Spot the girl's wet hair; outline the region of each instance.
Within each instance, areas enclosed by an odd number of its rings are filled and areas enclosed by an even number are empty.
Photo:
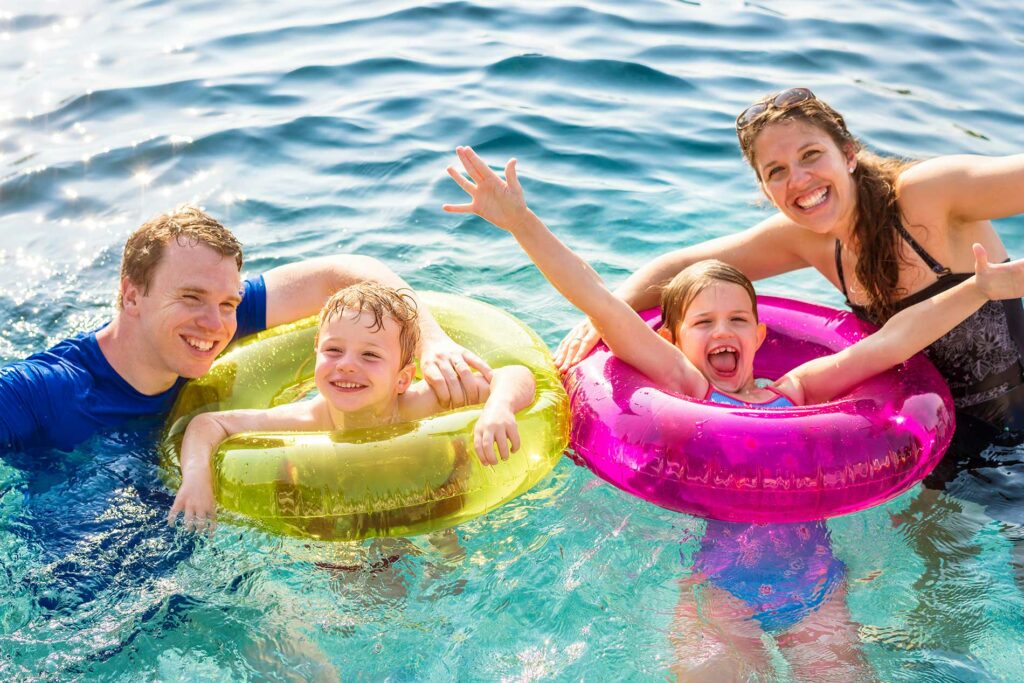
[[[744,288],[750,297],[753,315],[757,322],[756,292],[750,280],[736,268],[717,259],[707,259],[692,264],[674,276],[662,290],[661,307],[663,327],[669,330],[673,336],[693,301],[704,289],[718,282],[735,284]]]
[[[785,110],[769,107],[737,133],[743,154],[763,185],[753,147],[759,135],[769,126],[787,124],[796,121],[810,125],[826,133],[841,151],[855,153],[857,163],[853,175],[857,190],[856,216],[852,236],[852,248],[857,252],[856,278],[868,296],[868,310],[874,321],[882,323],[895,313],[897,301],[907,292],[898,286],[901,263],[908,263],[901,256],[899,238],[896,228],[903,220],[897,202],[896,181],[901,172],[916,162],[897,158],[879,156],[867,149],[850,133],[842,116],[820,99],[812,98]]]
[[[399,338],[401,350],[401,368],[412,363],[417,354],[420,338],[418,308],[410,290],[400,290],[370,282],[363,282],[340,289],[330,297],[320,312],[318,330],[314,344],[318,344],[320,330],[326,324],[340,317],[346,309],[357,312],[356,320],[364,313],[373,316],[372,332],[382,329],[385,319],[391,319],[399,325]]]

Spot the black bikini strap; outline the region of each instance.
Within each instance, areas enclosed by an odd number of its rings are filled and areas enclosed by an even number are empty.
[[[911,235],[901,223],[896,222],[896,228],[902,237],[933,272],[941,278],[952,273],[950,269],[943,266],[932,257]]]
[[[835,260],[838,277],[844,297],[849,301],[843,270],[842,261],[842,246],[840,241],[836,238],[835,245]]]

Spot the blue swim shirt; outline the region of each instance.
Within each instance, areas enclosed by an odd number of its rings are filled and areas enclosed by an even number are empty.
[[[0,451],[51,448],[69,451],[97,432],[113,429],[135,419],[163,414],[169,410],[185,380],[181,378],[167,391],[154,395],[141,394],[118,374],[103,355],[96,338],[97,329],[63,340],[48,350],[0,368]],[[243,282],[242,299],[236,313],[238,326],[235,339],[266,328],[266,285],[261,275]]]

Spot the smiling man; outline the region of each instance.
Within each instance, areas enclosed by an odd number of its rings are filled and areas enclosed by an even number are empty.
[[[57,448],[68,451],[95,433],[116,428],[133,419],[163,414],[168,411],[185,379],[205,375],[215,359],[233,339],[316,313],[331,293],[356,282],[371,281],[402,289],[409,285],[376,259],[354,255],[316,258],[275,268],[253,278],[241,281],[242,248],[232,233],[209,215],[194,207],[186,207],[150,220],[133,233],[126,244],[122,262],[117,311],[113,320],[99,329],[67,338],[48,350],[0,369],[0,449]],[[425,309],[421,307],[422,371],[442,404],[456,406],[479,402],[477,383],[471,380],[473,368],[490,373],[484,362],[449,339]]]

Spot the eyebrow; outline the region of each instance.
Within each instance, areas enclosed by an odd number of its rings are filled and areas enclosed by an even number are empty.
[[[817,141],[813,141],[803,145],[797,149],[797,153],[804,151],[808,147],[813,146],[821,143]],[[773,160],[760,165],[762,166],[759,167],[763,170],[768,168],[779,163]]]
[[[206,295],[210,293],[207,289],[199,287],[187,286],[180,288],[177,290],[179,294],[193,294]],[[237,293],[227,297],[226,300],[235,303],[241,302],[242,298],[240,294]]]

